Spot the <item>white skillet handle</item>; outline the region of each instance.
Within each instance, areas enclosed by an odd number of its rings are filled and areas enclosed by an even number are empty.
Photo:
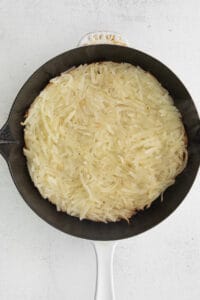
[[[124,46],[128,46],[128,43],[126,39],[122,38],[122,37],[119,33],[107,31],[96,31],[98,32],[94,32],[88,33],[82,37],[78,44],[79,47],[82,46],[98,44],[112,44]]]
[[[113,282],[113,257],[114,251],[116,244],[116,242],[107,242],[93,241],[92,243],[94,247],[96,255],[97,268],[96,287],[95,296],[95,300],[115,300]]]

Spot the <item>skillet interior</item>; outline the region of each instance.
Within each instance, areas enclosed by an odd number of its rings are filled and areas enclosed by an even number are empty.
[[[8,134],[19,144],[9,144],[1,145],[1,151],[8,163],[11,174],[18,190],[29,206],[43,219],[54,227],[74,236],[95,240],[113,240],[127,238],[143,232],[158,224],[172,213],[182,201],[191,187],[196,175],[200,161],[200,124],[197,112],[191,97],[184,86],[176,76],[167,67],[157,60],[148,55],[134,49],[120,46],[108,45],[96,45],[77,48],[66,52],[50,60],[37,70],[28,80],[24,85],[18,94],[11,110],[8,121]],[[55,206],[42,198],[30,179],[26,164],[26,160],[22,152],[24,143],[23,134],[23,129],[20,123],[23,119],[26,111],[39,92],[45,87],[49,80],[70,68],[81,64],[95,62],[99,61],[104,61],[127,62],[132,64],[141,66],[143,69],[152,73],[170,93],[182,115],[189,141],[188,149],[189,153],[189,158],[187,166],[183,172],[177,178],[176,183],[165,191],[163,203],[159,197],[149,209],[139,212],[135,217],[130,220],[130,224],[124,221],[106,224],[84,220],[79,222],[79,219],[60,212],[56,211]]]

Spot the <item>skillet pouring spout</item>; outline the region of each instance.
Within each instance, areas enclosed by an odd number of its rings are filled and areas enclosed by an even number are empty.
[[[9,127],[8,120],[0,130],[0,152],[2,155],[6,160],[8,159],[12,143],[13,144],[19,144],[19,141],[17,141],[14,139]]]

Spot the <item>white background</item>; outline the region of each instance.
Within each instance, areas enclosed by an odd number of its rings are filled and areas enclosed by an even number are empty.
[[[199,36],[200,20],[200,1],[182,0],[141,0],[119,1],[103,0],[66,1],[34,0],[22,1],[0,0],[0,128],[6,120],[11,105],[20,88],[33,71],[50,58],[68,49],[75,47],[81,36],[90,31],[101,30],[114,30],[125,36],[132,46],[156,57],[169,66],[183,80],[200,111],[200,40]],[[43,300],[78,299],[89,300],[94,298],[95,278],[95,255],[89,242],[68,236],[51,227],[34,214],[21,198],[12,181],[5,161],[0,156],[0,300]],[[117,300],[145,299],[164,300],[195,300],[200,299],[200,212],[199,176],[190,193],[174,214],[160,225],[145,233],[129,240],[120,242],[116,250],[114,261],[114,279]]]

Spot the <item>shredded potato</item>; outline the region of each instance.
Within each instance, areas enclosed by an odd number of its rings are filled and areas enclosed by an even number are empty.
[[[29,110],[24,125],[25,146],[24,150],[30,175],[35,185],[43,197],[56,205],[57,210],[66,212],[81,219],[106,222],[123,219],[127,220],[138,211],[150,206],[153,201],[171,185],[175,182],[175,178],[185,167],[187,160],[187,153],[184,127],[181,120],[181,116],[168,93],[154,77],[140,68],[126,63],[103,62],[80,66],[53,78],[50,82],[34,101]]]

